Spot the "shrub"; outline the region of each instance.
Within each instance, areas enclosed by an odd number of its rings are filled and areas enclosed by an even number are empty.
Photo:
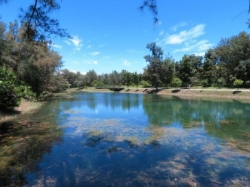
[[[33,96],[32,92],[31,92],[29,87],[22,85],[18,84],[18,82],[16,76],[11,72],[5,69],[0,67],[0,109],[12,109],[15,107],[19,106],[20,102],[22,97],[26,97],[29,98]]]
[[[92,87],[93,86],[97,88],[101,88],[104,87],[104,83],[101,81],[94,80],[92,83]]]
[[[172,87],[181,87],[182,83],[182,82],[179,78],[175,77],[175,79],[174,77],[171,83]]]
[[[243,80],[239,79],[237,79],[233,82],[233,86],[237,88],[241,87],[243,84]]]
[[[209,87],[210,86],[207,79],[201,81],[202,87]]]
[[[144,87],[151,87],[151,84],[148,82],[143,80],[144,81],[142,81],[139,83],[143,86],[142,87],[146,88]]]

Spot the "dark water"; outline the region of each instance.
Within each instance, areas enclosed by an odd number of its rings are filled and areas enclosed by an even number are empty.
[[[37,168],[26,173],[25,178],[28,186],[56,186],[60,187],[69,186],[123,186],[227,186],[250,186],[250,104],[234,101],[217,101],[181,99],[177,97],[164,97],[157,95],[124,94],[108,93],[80,93],[75,95],[74,99],[69,99],[53,102],[45,107],[42,112],[53,113],[56,122],[62,130],[63,134],[60,140],[54,143],[50,151],[42,156]]]

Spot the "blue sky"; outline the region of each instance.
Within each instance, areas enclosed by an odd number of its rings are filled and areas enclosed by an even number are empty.
[[[58,19],[62,28],[66,28],[73,39],[61,38],[54,38],[52,49],[56,51],[62,56],[64,63],[64,67],[74,72],[78,71],[84,73],[93,69],[99,74],[104,73],[109,73],[115,70],[119,72],[123,69],[134,72],[142,73],[147,63],[143,57],[151,52],[146,48],[147,43],[156,42],[163,50],[165,55],[170,55],[176,60],[180,60],[184,54],[190,54],[203,55],[208,49],[216,46],[222,38],[227,38],[238,34],[242,31],[250,32],[246,23],[250,16],[247,11],[249,1],[247,0],[178,0],[158,0],[159,23],[157,26],[153,24],[153,16],[147,11],[141,12],[137,9],[144,0],[76,0],[72,1],[66,0],[62,0],[61,9],[51,15]],[[34,1],[30,0],[21,1],[19,0],[12,0],[7,4],[0,5],[1,20],[6,23],[18,18],[19,8],[25,7]]]

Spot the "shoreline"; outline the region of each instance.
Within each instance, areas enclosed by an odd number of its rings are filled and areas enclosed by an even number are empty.
[[[45,102],[38,102],[32,101],[22,100],[20,105],[17,107],[15,107],[13,111],[9,111],[5,112],[0,111],[0,124],[8,121],[17,120],[17,118],[21,116],[29,113],[33,113],[41,107],[44,103]]]
[[[200,88],[184,89],[172,89],[174,88],[168,89],[160,89],[157,91],[153,88],[134,88],[124,89],[118,92],[115,92],[108,89],[101,89],[89,88],[87,89],[83,89],[78,91],[89,92],[102,92],[113,93],[117,93],[146,94],[153,94],[162,95],[175,96],[185,98],[204,98],[225,99],[229,99],[233,100],[237,99],[244,100],[248,100],[248,98],[250,102],[250,90],[246,89],[238,89],[240,90],[232,89],[204,89]]]
[[[172,89],[174,88],[166,89],[160,89],[157,91],[153,88],[135,88],[133,87],[128,89],[126,88],[118,92],[115,92],[108,89],[97,89],[92,87],[90,88],[81,89],[71,88],[63,92],[57,93],[53,93],[51,97],[54,98],[58,97],[62,97],[71,98],[73,93],[82,92],[110,93],[133,94],[155,94],[164,96],[174,96],[182,98],[197,99],[214,99],[219,100],[217,99],[226,100],[242,100],[250,103],[250,89],[238,89],[240,90],[232,89],[204,89],[200,88],[182,89]],[[14,112],[8,112],[6,113],[0,112],[0,123],[1,123],[18,118],[19,116],[27,113],[34,112],[38,109],[47,102],[42,102],[22,100],[20,106],[15,108]]]

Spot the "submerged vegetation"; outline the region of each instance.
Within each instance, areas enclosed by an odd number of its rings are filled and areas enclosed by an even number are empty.
[[[250,182],[247,176],[250,174],[249,161],[250,155],[249,136],[249,108],[247,103],[242,102],[187,99],[157,95],[102,93],[78,92],[72,97],[56,98],[48,102],[39,109],[23,114],[18,117],[1,123],[1,130],[0,145],[2,150],[0,155],[1,183],[10,186],[23,185],[44,186],[48,185],[55,186],[77,186],[81,185],[92,186],[119,186],[144,185],[171,186],[232,186],[237,185],[248,186]]]
[[[53,117],[48,114],[41,116],[37,115],[37,111],[42,110],[42,106],[38,103],[24,102],[21,106],[22,113],[17,111],[9,113],[1,113],[0,128],[0,150],[1,148],[0,157],[0,181],[1,185],[8,186],[22,186],[26,184],[25,174],[30,171],[36,170],[37,164],[44,154],[49,153],[53,144],[57,141],[60,141],[61,136],[62,132],[55,123]],[[44,118],[48,118],[45,122]]]

